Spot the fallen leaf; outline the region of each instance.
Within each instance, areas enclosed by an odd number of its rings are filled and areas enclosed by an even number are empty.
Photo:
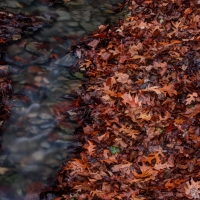
[[[94,144],[90,141],[88,140],[86,140],[88,144],[85,144],[84,147],[87,151],[89,155],[92,155],[95,151],[96,145],[92,145]]]
[[[191,180],[186,182],[186,186],[184,187],[185,191],[185,194],[195,199],[195,198],[198,199],[200,198],[199,192],[200,194],[199,188],[200,190],[200,181],[195,182],[192,177]]]
[[[191,102],[195,102],[195,98],[199,96],[198,95],[195,91],[194,93],[190,94],[187,95],[186,104],[187,105],[193,103]]]

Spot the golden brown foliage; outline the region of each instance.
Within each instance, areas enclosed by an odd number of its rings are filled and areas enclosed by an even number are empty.
[[[179,0],[162,0],[158,1],[152,0],[136,0],[129,2],[130,15],[116,27],[100,26],[99,31],[84,42],[90,48],[86,52],[86,62],[80,66],[87,68],[85,89],[81,90],[79,105],[80,114],[83,118],[82,125],[84,126],[81,138],[84,149],[78,158],[71,160],[63,167],[59,174],[57,184],[52,190],[61,196],[55,199],[102,199],[106,200],[111,199],[159,199],[199,199],[200,187],[200,157],[199,153],[200,141],[200,31],[200,2],[193,0],[189,1]]]

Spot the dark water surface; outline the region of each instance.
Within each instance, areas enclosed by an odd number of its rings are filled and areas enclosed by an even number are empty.
[[[65,119],[64,123],[58,125],[60,118],[58,109],[67,107],[69,110],[69,115],[73,115],[73,110],[69,109],[73,99],[68,98],[72,93],[80,88],[83,81],[83,77],[81,73],[76,73],[72,76],[67,66],[76,61],[75,57],[65,56],[71,45],[76,44],[81,38],[97,28],[101,24],[103,24],[108,17],[115,14],[111,10],[111,5],[115,5],[122,0],[103,0],[99,1],[91,0],[78,0],[51,7],[43,5],[37,1],[29,0],[12,0],[10,1],[0,1],[0,9],[17,13],[23,13],[38,16],[52,23],[52,26],[42,28],[42,30],[24,39],[20,39],[7,47],[7,51],[5,59],[18,73],[11,76],[13,88],[13,110],[5,132],[3,134],[3,150],[0,156],[0,200],[7,200],[38,199],[38,193],[42,187],[52,182],[52,178],[56,173],[63,162],[72,152],[73,147],[78,146],[78,141],[73,141],[73,134],[77,124],[70,119]],[[50,55],[56,55],[51,60]],[[38,51],[38,45],[42,47]]]

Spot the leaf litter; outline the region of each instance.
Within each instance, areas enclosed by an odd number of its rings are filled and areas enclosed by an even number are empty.
[[[117,26],[100,26],[98,31],[81,41],[82,45],[86,47],[84,50],[85,60],[79,67],[86,68],[84,87],[78,93],[80,98],[76,102],[79,117],[78,122],[83,128],[79,133],[83,148],[79,156],[66,162],[58,174],[57,181],[51,189],[51,193],[57,194],[55,200],[68,199],[88,200],[93,199],[125,199],[129,200],[154,199],[200,199],[200,193],[200,107],[200,10],[200,2],[196,0],[163,0],[159,1],[151,0],[130,0],[127,4],[129,12],[124,21],[120,20]]]

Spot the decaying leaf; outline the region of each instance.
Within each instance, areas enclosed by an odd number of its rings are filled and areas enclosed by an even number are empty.
[[[200,190],[200,181],[195,182],[192,177],[191,180],[187,182],[186,181],[186,185],[184,189],[185,189],[185,194],[188,196],[193,198],[194,199],[199,199],[200,197],[199,192],[200,194],[199,188]]]

